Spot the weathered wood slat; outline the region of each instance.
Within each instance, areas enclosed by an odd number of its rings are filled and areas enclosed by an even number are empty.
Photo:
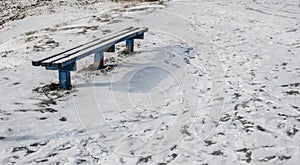
[[[96,40],[98,42],[90,42],[90,43],[83,46],[77,49],[75,49],[73,50],[60,55],[44,61],[42,61],[41,65],[44,66],[51,66],[53,62],[57,61],[64,58],[68,57],[77,53],[79,53],[84,50],[94,46],[98,45],[103,42],[110,40],[116,37],[121,35],[126,34],[131,31],[138,29],[139,28],[133,28],[125,30],[112,34],[114,35],[108,35]]]
[[[98,44],[93,45],[93,46],[76,53],[69,56],[65,58],[63,58],[52,63],[56,66],[59,67],[61,67],[66,66],[74,61],[78,60],[87,56],[95,52],[107,49],[115,44],[130,38],[137,37],[147,31],[148,31],[148,28],[139,28],[137,29],[124,34],[118,36],[106,41],[102,42]]]
[[[43,59],[37,60],[33,60],[32,63],[33,66],[38,66],[42,65],[43,66],[50,66],[46,64],[48,64],[60,59],[69,56],[67,55],[71,55],[75,53],[76,53],[81,50],[80,48],[86,47],[96,42],[102,42],[106,40],[114,37],[117,35],[121,35],[126,33],[132,30],[134,30],[138,28],[130,27],[125,29],[124,29],[115,33],[109,34],[101,38],[98,38],[84,44],[82,44],[73,48],[69,49],[57,54],[47,57]]]

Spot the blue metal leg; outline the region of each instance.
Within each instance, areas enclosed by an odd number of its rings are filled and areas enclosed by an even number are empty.
[[[134,39],[127,39],[126,41],[126,45],[127,53],[133,52],[134,50]]]
[[[99,52],[96,52],[94,55],[94,68],[95,70],[103,68],[104,64],[104,60],[103,51]]]
[[[68,89],[71,88],[71,77],[70,77],[71,75],[69,70],[59,70],[59,86],[64,89]]]

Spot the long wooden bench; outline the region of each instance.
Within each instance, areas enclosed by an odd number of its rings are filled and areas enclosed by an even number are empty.
[[[94,54],[94,65],[95,69],[103,68],[104,62],[103,60],[104,56],[103,52],[115,52],[115,44],[120,43],[118,42],[126,41],[126,51],[129,53],[134,51],[134,39],[144,39],[144,33],[148,31],[148,28],[138,28],[131,27],[124,29],[115,33],[102,37],[81,45],[72,48],[62,52],[45,58],[40,60],[33,60],[32,63],[33,66],[41,66],[46,68],[46,70],[58,70],[59,79],[59,83],[60,87],[64,89],[68,89],[72,87],[71,84],[71,76],[70,71],[76,71],[76,61],[92,54]]]

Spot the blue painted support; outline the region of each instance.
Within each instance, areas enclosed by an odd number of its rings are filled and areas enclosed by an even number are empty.
[[[135,37],[135,39],[144,39],[144,33],[141,34]]]
[[[126,49],[127,53],[133,52],[134,50],[134,39],[132,38],[128,39],[126,39]]]
[[[59,70],[59,86],[64,89],[68,89],[71,88],[71,83],[70,70]]]
[[[94,55],[94,69],[97,70],[103,68],[104,64],[104,60],[103,51],[98,51],[100,52],[95,52]]]
[[[70,89],[72,87],[71,82],[71,75],[70,71],[75,71],[76,69],[76,62],[74,62],[65,67],[61,68],[59,68],[59,86],[64,89]]]

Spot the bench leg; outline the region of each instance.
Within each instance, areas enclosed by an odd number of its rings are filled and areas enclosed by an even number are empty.
[[[71,88],[71,78],[70,71],[68,70],[59,70],[59,86],[64,89],[68,89]]]
[[[99,52],[96,52],[94,55],[94,68],[95,70],[100,69],[104,67],[104,60],[103,51]]]
[[[134,50],[134,39],[127,39],[126,42],[126,49],[127,53],[133,52]]]

